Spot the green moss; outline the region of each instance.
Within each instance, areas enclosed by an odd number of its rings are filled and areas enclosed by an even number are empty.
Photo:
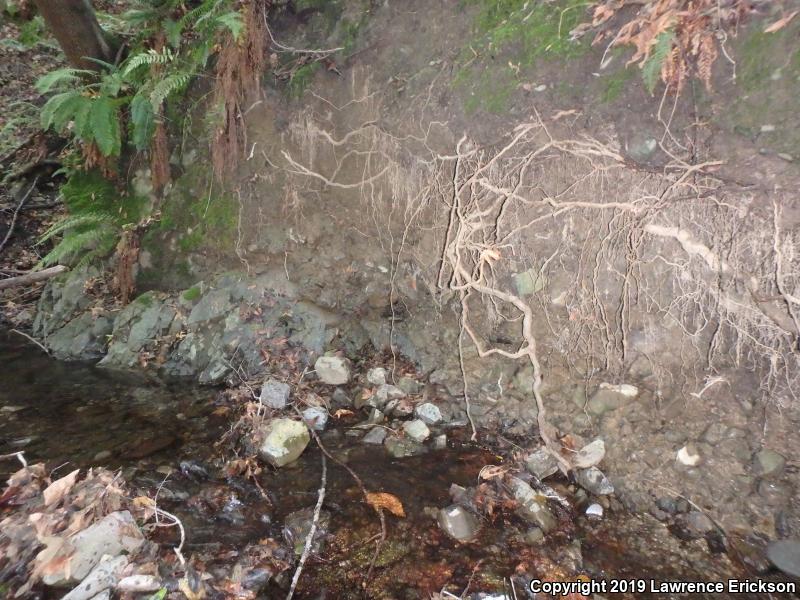
[[[149,199],[119,189],[110,181],[102,176],[100,172],[96,170],[83,171],[78,170],[71,174],[68,180],[61,188],[64,201],[71,215],[98,214],[108,216],[116,225],[121,226],[136,223],[145,216],[148,207]]]
[[[602,89],[600,93],[600,101],[603,103],[609,103],[613,102],[619,98],[626,86],[635,75],[637,70],[636,68],[629,68],[622,66],[607,76],[601,79]]]
[[[148,308],[152,306],[154,302],[154,298],[151,292],[147,292],[142,294],[135,299],[133,303],[139,304],[146,308]]]
[[[192,302],[199,299],[201,295],[201,290],[199,286],[194,286],[183,293],[183,298],[187,301]]]
[[[581,56],[589,47],[588,42],[573,42],[568,33],[583,20],[586,2],[582,0],[557,0],[553,2],[533,2],[529,0],[464,0],[465,7],[477,7],[474,28],[474,36],[463,48],[460,59],[463,66],[457,71],[454,84],[464,98],[465,109],[468,113],[480,109],[500,114],[509,108],[512,95],[519,84],[532,78],[535,65],[542,60],[565,60]]]
[[[292,76],[288,84],[287,89],[289,96],[295,99],[299,99],[310,84],[315,74],[321,67],[320,62],[314,62],[298,68]]]

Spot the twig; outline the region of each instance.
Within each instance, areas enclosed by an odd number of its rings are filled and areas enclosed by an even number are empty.
[[[33,182],[19,203],[13,214],[11,222],[4,238],[0,244],[0,252],[1,252],[10,238],[15,227],[19,212],[26,201],[27,201],[37,184],[39,179],[39,174],[34,178]]]
[[[34,338],[27,334],[23,332],[16,329],[11,329],[10,331],[18,334],[26,338],[33,343],[43,350],[46,354],[50,354],[48,350],[44,345]]]
[[[24,457],[24,451],[18,451],[10,454],[0,455],[0,461],[9,458],[17,458],[22,464],[24,468],[28,466],[26,459]]]
[[[320,487],[318,493],[318,497],[313,516],[311,526],[305,540],[304,548],[299,562],[294,574],[286,600],[291,600],[293,596],[305,563],[310,553],[317,527],[326,492],[327,472],[326,454],[322,453],[322,470]]]
[[[41,282],[51,278],[63,272],[68,270],[66,266],[58,265],[39,271],[29,271],[22,275],[0,280],[0,290]]]

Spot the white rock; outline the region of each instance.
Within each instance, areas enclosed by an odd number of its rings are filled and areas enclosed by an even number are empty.
[[[384,385],[386,382],[386,370],[381,367],[377,367],[369,370],[367,374],[367,381],[371,384],[377,386]]]
[[[328,412],[324,407],[316,406],[311,406],[302,411],[303,417],[307,424],[312,427],[316,431],[322,431],[325,429],[328,419]]]
[[[259,451],[261,458],[276,467],[281,467],[297,460],[310,441],[310,434],[305,424],[288,418],[271,419],[264,427],[260,433],[263,438]]]
[[[333,356],[322,356],[316,360],[314,368],[320,380],[324,383],[331,385],[342,385],[347,383],[350,378],[350,362],[345,358]]]
[[[130,593],[137,592],[154,592],[159,590],[162,585],[161,580],[157,577],[150,575],[133,575],[124,578],[119,581],[116,589],[121,592],[126,592]]]
[[[579,451],[576,454],[573,463],[575,467],[584,469],[595,466],[603,460],[606,451],[604,441],[600,439],[598,439],[585,446]]]
[[[427,402],[417,406],[414,411],[417,418],[429,425],[435,425],[442,422],[443,418],[439,407],[432,403]]]
[[[128,560],[126,556],[120,556],[114,557],[107,555],[103,555],[100,561],[90,573],[72,590],[64,596],[62,600],[89,600],[98,594],[116,586],[120,574],[124,568],[128,564]]]
[[[678,451],[676,458],[678,462],[686,466],[696,466],[701,463],[702,459],[693,444],[687,444]]]
[[[429,437],[431,433],[427,425],[421,420],[415,419],[404,423],[403,427],[406,436],[415,441],[419,442],[423,442]]]
[[[640,393],[637,387],[630,384],[610,384],[605,382],[600,384],[599,388],[604,389],[632,398],[636,397]]]
[[[598,495],[607,495],[615,493],[613,485],[603,473],[596,467],[591,467],[587,469],[575,469],[575,481],[588,492]]]
[[[585,514],[591,518],[603,518],[604,510],[601,504],[594,503],[587,507]]]

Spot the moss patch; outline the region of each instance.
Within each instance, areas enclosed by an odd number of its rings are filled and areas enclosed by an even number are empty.
[[[201,295],[201,290],[199,286],[194,286],[190,288],[183,293],[183,299],[189,302],[193,302],[199,299]]]

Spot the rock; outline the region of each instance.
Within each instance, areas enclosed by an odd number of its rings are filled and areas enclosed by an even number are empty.
[[[324,383],[331,385],[342,385],[347,383],[350,379],[350,362],[345,358],[334,356],[322,356],[316,360],[314,368],[320,380]]]
[[[696,446],[693,444],[686,444],[677,452],[676,459],[679,463],[685,466],[692,467],[701,464],[702,458],[697,450]]]
[[[447,448],[447,434],[440,434],[434,438],[433,447],[438,450],[442,450]]]
[[[387,435],[387,430],[383,427],[374,427],[362,438],[362,442],[367,444],[382,445]]]
[[[36,557],[36,562],[42,564],[61,558],[58,569],[51,570],[41,578],[46,585],[61,586],[83,580],[98,563],[104,555],[116,556],[124,552],[133,553],[144,544],[144,539],[129,511],[117,511],[109,514],[98,522],[75,534],[67,540],[60,538],[48,538],[44,543],[48,546]]]
[[[157,349],[157,340],[167,333],[176,315],[176,311],[173,307],[166,303],[154,292],[148,292],[141,295],[121,310],[114,321],[113,331],[107,353],[100,364],[105,365],[128,367],[138,366],[141,352],[146,351],[152,351]]]
[[[120,574],[128,563],[128,558],[125,556],[118,556],[114,557],[106,554],[102,556],[99,563],[92,570],[81,582],[81,583],[64,596],[62,600],[89,600],[98,594],[115,587],[119,579]]]
[[[516,477],[509,477],[509,483],[514,499],[519,505],[515,513],[527,521],[538,526],[546,533],[552,531],[557,526],[557,520],[549,508],[547,497],[543,494],[535,491],[524,481]]]
[[[414,411],[416,417],[428,425],[435,425],[442,422],[443,418],[439,407],[432,403],[427,402],[417,406]]]
[[[577,483],[586,490],[591,493],[597,495],[608,495],[614,493],[614,487],[605,475],[600,470],[595,467],[587,469],[579,469],[575,471],[575,478]]]
[[[161,587],[161,579],[152,575],[131,575],[120,580],[116,587],[117,591],[130,593],[153,592],[158,591]]]
[[[637,387],[627,384],[613,385],[605,383],[601,383],[598,390],[592,395],[587,404],[587,410],[594,415],[599,416],[605,413],[619,408],[627,404],[635,398],[639,394]]]
[[[230,291],[227,289],[217,289],[209,292],[199,300],[190,313],[187,321],[188,325],[194,325],[208,321],[221,319],[233,311],[234,306],[231,301]]]
[[[367,373],[367,381],[371,384],[376,386],[380,386],[386,384],[386,369],[380,367],[370,369]]]
[[[389,384],[384,384],[378,388],[374,397],[375,397],[380,404],[379,407],[385,405],[388,401],[397,400],[405,397],[405,393],[397,387]]]
[[[669,497],[661,497],[656,500],[656,506],[661,510],[670,515],[678,513],[677,502],[673,498]]]
[[[291,513],[285,518],[283,532],[284,538],[293,548],[296,555],[301,555],[304,549],[306,539],[312,527],[315,507],[311,506]],[[320,551],[330,525],[331,514],[325,510],[321,510],[312,542],[312,552],[317,553]]]
[[[78,359],[92,360],[101,358],[105,355],[108,337],[112,333],[113,323],[111,319],[102,315],[96,316],[88,312],[80,315],[46,338],[46,345],[55,357],[63,360]]]
[[[328,412],[324,407],[318,406],[313,406],[307,408],[302,411],[303,418],[310,427],[316,431],[322,431],[325,429],[329,417]]]
[[[774,541],[768,545],[766,553],[769,560],[776,568],[793,577],[800,578],[800,540],[792,539]]]
[[[756,453],[753,462],[753,471],[756,476],[767,477],[777,477],[781,475],[785,466],[785,458],[781,455],[769,449],[764,449]]]
[[[430,430],[422,420],[418,419],[414,419],[403,424],[403,428],[406,435],[411,439],[417,442],[424,442],[431,434]]]
[[[579,451],[578,451],[573,460],[573,463],[576,468],[589,468],[595,466],[601,462],[605,455],[605,444],[603,440],[598,439],[585,446]]]
[[[474,538],[480,529],[480,522],[474,515],[461,506],[456,505],[452,505],[440,510],[438,516],[438,522],[442,530],[450,537],[458,541],[468,541]]]
[[[586,515],[591,518],[603,518],[604,510],[601,504],[594,503],[589,505],[585,511]]]
[[[427,452],[427,448],[421,444],[411,439],[398,437],[393,435],[386,438],[384,444],[388,453],[395,458],[402,458],[422,454]]]
[[[416,380],[410,377],[403,376],[397,381],[397,385],[402,391],[408,395],[415,395],[420,393],[422,389],[422,385]]]
[[[513,281],[518,295],[523,296],[530,296],[544,289],[547,285],[547,279],[540,273],[539,269],[532,267],[526,271],[513,275]]]
[[[261,404],[273,409],[281,409],[285,408],[288,402],[290,394],[290,386],[287,384],[271,377],[263,384],[259,399]]]
[[[758,485],[758,494],[767,506],[778,507],[788,504],[793,495],[793,490],[789,487],[779,482],[768,479],[762,479]]]
[[[542,543],[545,539],[545,535],[541,528],[537,527],[533,527],[526,532],[523,537],[524,542],[529,545],[538,545]]]
[[[713,530],[715,527],[713,521],[705,514],[699,511],[691,511],[686,516],[687,521],[686,522],[687,526],[699,535],[703,535],[708,532]]]
[[[284,466],[298,459],[310,441],[310,434],[305,424],[288,418],[278,418],[268,421],[260,433],[263,440],[259,449],[259,456],[267,462],[276,467]]]
[[[536,476],[540,481],[558,472],[558,464],[556,460],[546,448],[542,447],[525,457],[525,466],[529,473]]]
[[[395,417],[402,418],[412,415],[414,411],[414,406],[412,402],[406,399],[391,400],[385,405],[384,409],[387,414],[390,414]]]

